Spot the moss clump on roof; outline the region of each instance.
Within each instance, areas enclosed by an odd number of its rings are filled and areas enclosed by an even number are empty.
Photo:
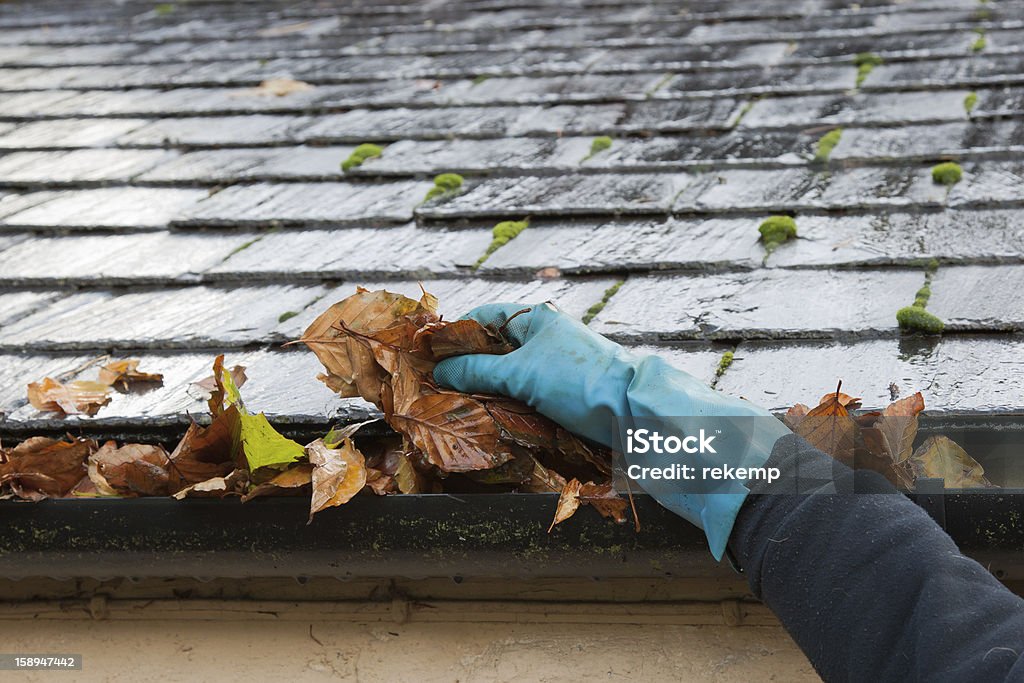
[[[602,311],[609,301],[619,290],[625,281],[621,280],[605,290],[601,300],[590,307],[582,318],[583,324],[588,324]]]
[[[485,252],[478,260],[473,268],[478,268],[497,250],[512,240],[528,227],[529,223],[528,218],[521,221],[505,221],[497,223],[492,230],[492,240]]]
[[[976,92],[970,92],[965,96],[964,101],[964,108],[967,114],[970,114],[975,107],[978,100],[978,96]]]
[[[434,177],[434,187],[429,190],[424,199],[424,202],[430,201],[436,198],[454,194],[460,190],[465,179],[460,175],[455,173],[442,173]]]
[[[972,52],[982,52],[987,46],[986,32],[984,28],[978,28],[974,30],[977,35],[977,37],[971,47]]]
[[[842,132],[842,128],[836,128],[826,133],[818,140],[815,155],[815,161],[822,163],[827,162],[831,153],[840,140]]]
[[[299,315],[294,311],[288,311],[281,314],[278,319],[278,323],[283,323]]]
[[[771,216],[763,221],[758,229],[766,252],[770,253],[776,248],[787,241],[797,236],[797,228],[794,218],[787,216]]]
[[[167,16],[171,14],[175,11],[176,7],[173,3],[162,3],[155,6],[154,10],[158,16]]]
[[[720,378],[728,369],[731,365],[734,359],[734,351],[725,351],[723,354],[716,369],[715,378]]]
[[[856,54],[853,61],[854,65],[857,69],[856,87],[860,87],[864,81],[874,68],[884,63],[884,60],[879,56],[873,53],[867,52]]]
[[[900,308],[896,315],[897,321],[901,330],[926,334],[940,334],[944,328],[943,321],[920,306],[913,305]]]
[[[608,136],[598,136],[593,139],[591,143],[589,154],[581,160],[581,163],[586,161],[599,153],[611,148],[613,144],[613,139]]]
[[[347,171],[351,169],[359,166],[368,159],[381,156],[383,152],[383,148],[378,145],[370,143],[364,143],[357,146],[346,160],[342,162],[341,167],[343,171]]]
[[[959,182],[962,177],[962,169],[959,164],[952,162],[945,162],[935,165],[932,169],[932,178],[934,183],[941,185],[952,186]]]

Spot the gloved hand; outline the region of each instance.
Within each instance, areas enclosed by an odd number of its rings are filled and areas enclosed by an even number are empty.
[[[734,439],[728,453],[718,452],[719,461],[737,467],[758,467],[766,461],[776,440],[790,431],[762,408],[715,391],[656,356],[638,357],[545,302],[544,305],[492,304],[478,307],[465,316],[493,329],[504,326],[504,335],[520,348],[506,355],[473,354],[448,358],[435,365],[434,378],[440,384],[462,392],[503,394],[521,400],[572,432],[612,447],[615,418],[664,418],[682,434],[693,432],[687,428],[710,416],[760,417],[756,420],[734,419],[745,434],[739,447]],[[665,486],[645,487],[660,503],[704,530],[716,561],[722,557],[738,511],[749,491],[742,481],[731,480],[710,492],[684,493]]]

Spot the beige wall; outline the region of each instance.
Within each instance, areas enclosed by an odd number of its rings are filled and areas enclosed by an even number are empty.
[[[642,679],[652,681],[817,681],[803,655],[762,606],[742,600],[743,586],[732,582],[589,582],[428,581],[424,582],[252,581],[196,581],[86,582],[27,581],[0,584],[0,591],[7,601],[0,609],[0,637],[5,652],[63,652],[84,654],[85,670],[80,674],[41,673],[18,676],[18,680],[161,681],[385,681],[549,681]]]

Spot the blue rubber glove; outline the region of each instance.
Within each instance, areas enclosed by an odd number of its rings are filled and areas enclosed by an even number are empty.
[[[759,417],[771,419],[733,420],[748,432],[741,447],[719,456],[734,467],[758,467],[766,461],[777,439],[791,432],[765,410],[745,401],[716,392],[685,372],[675,369],[658,356],[636,356],[546,302],[538,305],[492,304],[478,307],[465,316],[493,329],[504,327],[503,334],[519,348],[506,355],[464,355],[446,359],[435,365],[434,378],[440,384],[463,392],[500,394],[517,398],[571,431],[611,447],[616,417],[671,419],[681,433],[688,433],[687,424],[711,416]],[[661,504],[704,530],[716,561],[722,559],[735,519],[748,491],[743,482],[731,480],[711,493],[682,493],[663,487],[644,487]]]

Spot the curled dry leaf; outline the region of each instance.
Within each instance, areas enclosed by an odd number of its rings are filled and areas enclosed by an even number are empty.
[[[47,376],[41,381],[28,384],[28,399],[31,405],[38,410],[46,412],[58,412],[68,415],[82,414],[92,416],[102,407],[110,402],[110,387],[102,382],[88,381],[75,381],[64,384]]]
[[[806,413],[797,423],[794,431],[805,439],[812,445],[852,468],[854,461],[854,449],[856,433],[856,425],[843,402],[843,397],[838,388],[834,393],[826,395],[820,404]]]
[[[68,440],[57,440],[44,437],[33,437],[10,449],[0,449],[0,487],[7,485],[18,497],[30,500],[39,500],[49,497],[64,497],[86,476],[86,459],[96,447],[95,442],[88,439],[68,437]]]
[[[90,456],[88,462],[88,474],[98,493],[109,496],[158,496],[167,495],[169,486],[168,455],[160,445],[128,444],[118,447],[114,441],[108,441],[97,451]]]
[[[128,390],[132,384],[139,383],[159,384],[163,382],[163,375],[156,373],[147,373],[137,370],[141,361],[134,359],[128,359],[110,362],[99,369],[99,382],[111,386],[119,387],[123,390]]]
[[[913,445],[918,429],[918,422],[917,415],[924,410],[924,401],[921,392],[917,392],[911,396],[894,402],[883,410],[879,422],[879,429],[883,433],[888,444],[894,461],[899,463],[907,460],[913,452]]]
[[[550,533],[554,526],[564,521],[573,515],[580,505],[589,505],[595,508],[602,516],[612,519],[618,523],[624,523],[626,519],[625,512],[628,502],[618,494],[610,483],[596,484],[592,482],[581,484],[577,479],[571,479],[563,488],[556,509],[556,513],[548,532]]]
[[[580,488],[579,495],[581,503],[593,506],[602,516],[613,519],[618,523],[626,522],[625,510],[627,506],[627,500],[623,498],[615,491],[610,483],[600,484],[589,482]]]
[[[176,492],[190,485],[227,475],[234,469],[233,455],[238,422],[237,417],[237,408],[233,407],[214,417],[210,425],[205,427],[193,422],[169,458],[169,491]]]
[[[367,474],[364,455],[355,447],[350,438],[344,438],[338,448],[330,448],[324,444],[323,440],[317,440],[306,446],[306,453],[313,468],[312,473],[313,491],[310,508],[309,523],[316,513],[328,507],[338,506],[347,502],[363,488],[367,481]]]
[[[571,517],[576,512],[580,505],[580,500],[578,496],[581,488],[581,483],[576,479],[571,479],[563,487],[557,504],[554,517],[548,531],[549,534],[556,525]]]
[[[190,485],[173,494],[174,498],[180,500],[189,497],[207,497],[222,498],[228,495],[242,495],[249,480],[248,472],[242,469],[235,469],[226,476],[213,478]]]
[[[220,355],[214,360],[213,374],[192,384],[190,385],[203,393],[203,400],[207,400],[211,415],[216,415],[223,411],[224,390],[222,381],[224,356]],[[236,365],[228,371],[233,385],[239,390],[246,383],[247,379],[244,366]]]
[[[300,463],[281,472],[268,481],[255,486],[241,498],[243,503],[257,497],[272,495],[295,495],[302,492],[303,487],[310,485],[313,465],[306,463]]]
[[[910,463],[915,475],[919,477],[927,477],[942,478],[946,488],[989,488],[994,486],[985,476],[983,467],[969,455],[957,444],[945,436],[934,436],[928,438],[911,456]]]

